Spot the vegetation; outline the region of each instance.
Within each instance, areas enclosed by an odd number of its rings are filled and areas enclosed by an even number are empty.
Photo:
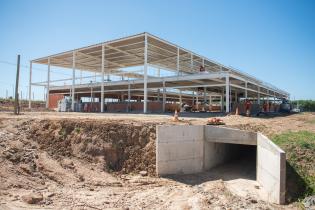
[[[11,97],[7,98],[9,99],[3,98],[0,97],[0,103],[8,103],[9,102],[14,103],[15,99],[14,99]],[[39,100],[35,100],[31,102],[34,103],[42,103],[46,101]],[[27,102],[29,101],[24,99],[19,101],[22,103],[25,102],[25,103],[29,103]]]
[[[292,201],[303,198],[307,196],[315,194],[315,133],[307,131],[301,131],[297,132],[288,132],[278,135],[272,137],[273,141],[281,147],[286,152],[287,160],[287,193],[288,201]]]
[[[315,100],[294,100],[296,101],[292,101],[292,105],[293,103],[294,107],[298,107],[303,111],[310,111],[314,112],[315,110]]]

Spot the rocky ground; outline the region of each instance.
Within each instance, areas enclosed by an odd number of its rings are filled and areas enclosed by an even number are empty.
[[[137,115],[56,113],[36,112],[38,113],[25,113],[19,116],[15,116],[9,113],[0,113],[0,209],[145,209],[294,209],[299,207],[295,204],[280,206],[266,203],[249,194],[241,197],[231,193],[224,180],[213,177],[207,172],[195,175],[181,175],[164,178],[155,176],[155,126],[161,124],[204,124],[207,119],[203,118],[186,117],[177,123],[172,122],[170,116],[160,115]],[[303,129],[315,131],[315,125],[308,122],[315,118],[314,114],[303,114],[272,118],[249,118],[237,116],[227,116],[221,118],[226,122],[227,126],[250,130],[260,131],[267,135],[271,135],[285,131]]]

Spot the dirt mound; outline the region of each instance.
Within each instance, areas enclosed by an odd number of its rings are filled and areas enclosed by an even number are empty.
[[[104,170],[125,173],[136,173],[143,170],[147,171],[151,175],[155,175],[155,128],[156,124],[145,124],[141,125],[125,124],[115,121],[108,121],[104,122],[94,121],[58,120],[43,120],[26,123],[23,125],[30,128],[28,138],[37,141],[41,149],[47,151],[48,154],[57,159],[60,160],[66,157],[77,157],[92,162],[101,164]]]
[[[244,124],[231,125],[228,127],[236,128],[242,130],[256,132],[267,133],[269,133],[265,131],[267,131],[267,126],[266,126],[262,124],[251,124],[248,123]]]

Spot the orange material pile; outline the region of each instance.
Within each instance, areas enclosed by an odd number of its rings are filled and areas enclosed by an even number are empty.
[[[225,124],[222,119],[216,118],[209,118],[207,122],[207,125],[225,125]]]

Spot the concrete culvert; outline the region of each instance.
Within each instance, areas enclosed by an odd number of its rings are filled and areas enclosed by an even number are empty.
[[[212,176],[222,180],[226,181],[238,179],[256,180],[256,165],[257,147],[253,145],[230,144],[220,143],[214,143],[216,148],[220,149],[222,152],[223,148],[227,151],[223,154],[219,154],[223,160],[214,165],[207,165],[205,170],[210,171]]]
[[[250,187],[260,189],[249,193],[257,193],[259,198],[266,201],[279,204],[283,204],[285,200],[285,153],[279,147],[274,144],[266,137],[259,133],[249,132],[228,128],[209,126],[158,126],[157,131],[157,145],[156,170],[159,175],[182,174],[192,174],[206,171],[210,171],[212,177],[216,177],[228,181],[227,184],[234,188],[238,195],[251,190]]]

